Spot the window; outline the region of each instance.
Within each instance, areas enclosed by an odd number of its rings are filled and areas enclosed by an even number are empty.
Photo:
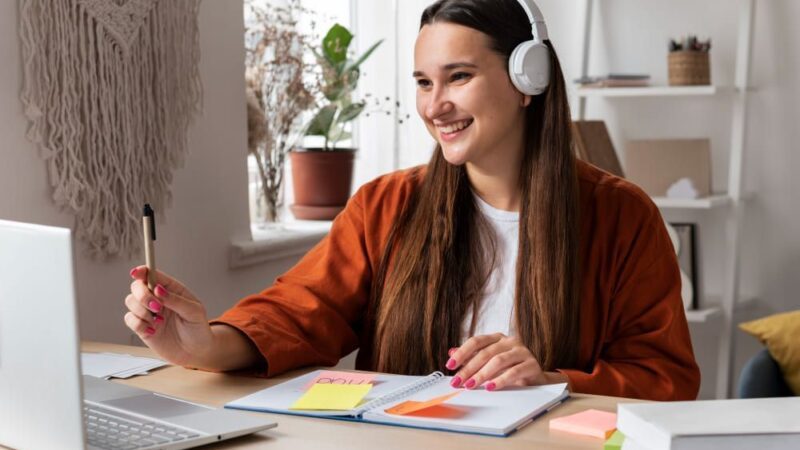
[[[351,0],[299,0],[303,8],[314,12],[314,16],[308,15],[301,17],[299,27],[301,32],[308,35],[315,34],[321,39],[330,26],[337,22],[352,30]],[[263,221],[263,203],[258,186],[258,167],[254,156],[248,155],[248,183],[250,219],[252,223],[258,223]],[[248,3],[261,8],[271,5],[276,6],[287,5],[287,0],[253,0],[245,3],[244,13],[245,17],[245,24],[250,23],[256,20]],[[287,158],[285,173],[281,203],[286,204],[290,203],[292,199],[291,179],[290,166]],[[305,145],[315,145],[313,137],[305,141]],[[288,214],[283,207],[282,213],[284,218]]]

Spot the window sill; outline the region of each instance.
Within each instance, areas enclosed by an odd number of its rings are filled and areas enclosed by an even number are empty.
[[[229,268],[241,268],[262,263],[305,254],[324,237],[329,233],[332,221],[305,221],[290,220],[268,228],[258,224],[251,224],[252,240],[233,241],[231,244]]]

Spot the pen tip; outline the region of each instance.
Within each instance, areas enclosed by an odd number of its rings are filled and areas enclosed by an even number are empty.
[[[146,216],[151,216],[153,215],[153,211],[149,203],[146,203],[144,206],[143,214]]]

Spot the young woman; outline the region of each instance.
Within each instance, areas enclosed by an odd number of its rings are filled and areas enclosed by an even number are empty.
[[[539,13],[530,0],[439,0],[424,11],[414,53],[418,113],[438,144],[428,165],[382,176],[360,188],[334,223],[329,235],[268,289],[247,297],[209,325],[202,303],[176,280],[159,272],[153,292],[145,287],[146,268],[134,268],[125,321],[158,355],[176,364],[218,371],[251,368],[269,376],[302,366],[335,364],[341,357],[358,348],[357,369],[420,375],[439,369],[452,374],[454,387],[494,389],[567,381],[575,392],[664,400],[695,399],[699,386],[699,371],[695,362],[680,295],[680,278],[676,258],[658,210],[641,189],[573,158],[570,119],[563,73],[549,40],[541,39],[549,82],[539,95],[526,94],[509,76],[509,59],[518,44],[546,31],[543,22],[533,26],[522,5]]]

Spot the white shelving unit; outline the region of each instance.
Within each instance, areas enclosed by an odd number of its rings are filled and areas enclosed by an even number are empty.
[[[721,298],[714,305],[710,300],[703,310],[687,311],[687,319],[693,323],[720,322],[720,335],[717,367],[716,398],[728,398],[731,394],[731,382],[733,375],[734,335],[734,312],[739,302],[740,232],[743,214],[742,178],[749,84],[749,74],[751,62],[755,0],[737,0],[739,15],[735,76],[735,85],[727,87],[713,86],[699,86],[681,87],[663,86],[624,88],[578,88],[577,93],[579,101],[578,120],[586,120],[586,103],[590,98],[654,97],[679,96],[710,96],[724,92],[733,94],[733,112],[730,130],[731,143],[728,173],[727,193],[694,200],[681,200],[662,198],[653,199],[658,207],[664,209],[705,210],[724,208],[725,214],[726,251],[720,265],[724,266],[724,289]],[[590,40],[595,0],[585,0],[582,48],[581,76],[589,76]]]
[[[708,308],[703,309],[688,311],[686,313],[687,321],[691,323],[704,323],[716,318],[721,315],[721,308],[716,306]]]
[[[730,205],[733,201],[731,197],[725,194],[720,194],[696,199],[678,199],[663,197],[654,197],[653,200],[659,208],[666,209],[711,209]]]
[[[630,87],[590,88],[584,87],[578,88],[577,93],[579,97],[653,97],[680,96],[709,96],[732,89],[709,85],[711,86],[678,86],[680,87],[666,86]]]

